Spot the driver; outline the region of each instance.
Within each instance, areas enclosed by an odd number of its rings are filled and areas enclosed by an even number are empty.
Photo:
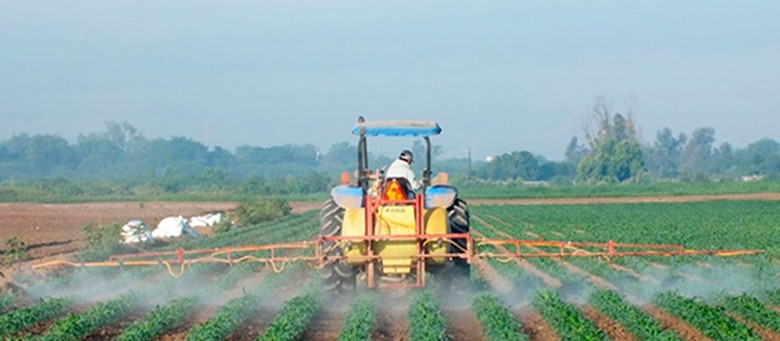
[[[413,155],[411,151],[407,150],[403,150],[397,159],[390,164],[386,172],[385,178],[389,179],[392,178],[402,178],[406,179],[413,190],[419,190],[422,186],[421,182],[416,180],[414,172],[411,168],[411,164],[413,161]]]

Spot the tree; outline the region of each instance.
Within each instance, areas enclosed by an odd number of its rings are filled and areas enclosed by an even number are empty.
[[[648,169],[657,177],[670,179],[679,177],[679,168],[681,152],[687,141],[687,136],[682,132],[675,138],[671,129],[666,127],[656,134],[656,140],[652,148],[649,156]]]
[[[586,147],[580,144],[576,136],[572,136],[572,137],[565,151],[565,155],[566,161],[570,163],[575,165],[579,163],[581,159],[587,155],[588,151]]]
[[[342,172],[352,170],[357,168],[357,147],[347,142],[340,142],[342,143],[333,144],[324,155],[321,160],[321,165],[327,169],[329,169]]]
[[[682,152],[681,159],[681,170],[686,174],[695,178],[701,178],[711,174],[714,169],[713,165],[714,157],[715,129],[710,127],[696,128],[692,133],[690,139]]]
[[[597,128],[594,132],[586,128],[585,133],[589,148],[589,152],[579,163],[577,173],[578,180],[588,182],[622,182],[637,178],[643,173],[644,165],[641,147],[639,143],[633,118],[633,110],[629,108],[627,116],[617,113],[612,113],[611,104],[601,95],[596,98],[592,107],[592,120]]]
[[[490,162],[486,164],[481,172],[481,177],[493,180],[508,180],[512,179],[533,180],[539,180],[541,175],[541,166],[535,156],[526,150],[521,152],[514,152],[500,155],[496,157]]]

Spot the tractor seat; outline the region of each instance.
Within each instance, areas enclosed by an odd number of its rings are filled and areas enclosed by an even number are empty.
[[[406,178],[389,178],[385,179],[385,183],[383,196],[384,200],[391,201],[409,200],[414,198],[415,196],[410,183]]]

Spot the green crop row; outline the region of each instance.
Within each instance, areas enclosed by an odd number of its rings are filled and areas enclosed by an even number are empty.
[[[517,341],[528,340],[527,336],[521,332],[521,327],[510,311],[506,308],[497,296],[487,293],[479,293],[472,300],[472,311],[479,321],[482,327],[483,333],[488,340],[493,341]]]
[[[15,302],[16,298],[16,296],[11,293],[0,293],[0,312],[4,311],[7,308],[11,306]]]
[[[78,340],[86,336],[92,332],[100,328],[116,322],[128,313],[136,299],[135,295],[131,293],[122,296],[116,299],[99,303],[93,307],[82,313],[77,314],[73,313],[62,319],[54,323],[44,334],[34,339],[38,340],[55,341]]]
[[[408,318],[410,326],[409,337],[409,341],[437,341],[450,340],[447,331],[446,320],[434,294],[428,290],[420,290],[413,296],[408,313]]]
[[[187,336],[187,341],[199,341],[222,340],[231,334],[235,328],[243,322],[251,312],[255,310],[259,302],[259,298],[250,294],[245,294],[229,301],[216,312],[207,322],[195,326],[190,329]]]
[[[152,340],[157,336],[181,323],[190,314],[195,302],[195,296],[188,296],[181,298],[175,299],[164,306],[158,307],[147,315],[142,319],[125,328],[121,335],[115,341],[133,341]]]
[[[741,294],[743,295],[725,297],[721,299],[722,305],[727,309],[763,327],[771,329],[777,332],[780,332],[780,314],[769,308],[768,308],[756,298],[747,294]]]
[[[774,305],[780,306],[780,288],[777,289],[768,291],[767,296],[769,302]]]
[[[594,292],[590,297],[589,302],[592,306],[620,324],[630,332],[642,340],[680,340],[675,334],[669,332],[665,332],[659,322],[658,322],[638,308],[628,303],[619,295],[611,291],[602,289]]]
[[[320,308],[322,303],[322,299],[318,290],[305,290],[304,293],[286,302],[282,310],[277,315],[272,323],[257,340],[268,341],[290,341],[297,340],[304,331],[317,312]]]
[[[0,337],[6,338],[25,330],[35,325],[36,323],[48,320],[60,315],[73,305],[73,300],[69,298],[48,298],[41,301],[36,305],[11,311],[1,316],[0,317]]]
[[[377,297],[369,293],[361,293],[350,306],[348,314],[339,334],[339,341],[365,341],[370,339],[373,325],[375,321],[377,304]]]
[[[564,340],[608,340],[607,336],[590,321],[584,317],[582,313],[575,307],[562,301],[558,293],[547,290],[538,293],[534,298],[533,305],[547,322],[556,329],[559,336]]]
[[[240,296],[229,301],[224,305],[206,322],[192,327],[188,332],[187,340],[191,341],[222,340],[231,334],[259,305],[262,297],[294,273],[300,269],[300,265],[291,265],[282,273],[278,274],[274,273],[265,278],[259,285]]]
[[[653,301],[656,305],[681,318],[696,327],[706,336],[716,340],[760,340],[761,338],[750,328],[740,324],[735,320],[725,314],[721,311],[706,304],[696,299],[686,298],[674,293],[663,293],[656,296]]]

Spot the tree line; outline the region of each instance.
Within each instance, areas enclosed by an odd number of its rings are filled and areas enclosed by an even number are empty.
[[[232,151],[219,147],[210,148],[187,137],[147,139],[135,128],[127,124],[107,123],[105,131],[79,135],[74,144],[56,135],[17,135],[0,142],[0,183],[7,184],[29,183],[42,192],[53,189],[66,194],[99,195],[103,193],[128,193],[141,188],[144,193],[154,194],[193,191],[219,191],[243,194],[303,194],[324,192],[337,182],[339,173],[356,169],[356,145],[346,142],[335,144],[322,153],[312,144],[263,147],[241,146]],[[697,128],[690,135],[665,128],[657,133],[651,145],[640,141],[631,110],[625,114],[613,112],[605,100],[599,98],[593,108],[593,128],[584,130],[584,138],[572,137],[562,161],[550,161],[529,151],[516,151],[496,156],[489,162],[470,162],[465,159],[441,159],[442,146],[433,146],[434,171],[447,171],[453,180],[479,179],[490,181],[543,181],[566,184],[575,183],[619,183],[646,180],[707,180],[736,179],[747,176],[774,177],[780,174],[780,143],[767,138],[761,139],[742,149],[733,148],[729,143],[716,144],[715,129],[707,127]],[[371,155],[371,167],[383,167],[393,159],[380,155]],[[419,140],[410,147],[421,158],[424,150]],[[421,167],[424,162],[416,162],[415,167]]]
[[[780,143],[768,138],[762,138],[741,149],[737,149],[727,142],[716,144],[715,129],[711,127],[696,128],[688,135],[682,132],[675,133],[668,126],[657,132],[651,145],[642,143],[638,135],[632,109],[628,108],[624,114],[613,111],[609,102],[603,97],[598,97],[594,102],[589,123],[583,130],[584,139],[573,136],[565,150],[565,160],[560,162],[550,162],[528,151],[506,153],[497,157],[477,170],[472,176],[485,179],[500,180],[521,179],[527,181],[551,180],[569,183],[620,183],[646,180],[705,181],[775,178],[780,174]]]

